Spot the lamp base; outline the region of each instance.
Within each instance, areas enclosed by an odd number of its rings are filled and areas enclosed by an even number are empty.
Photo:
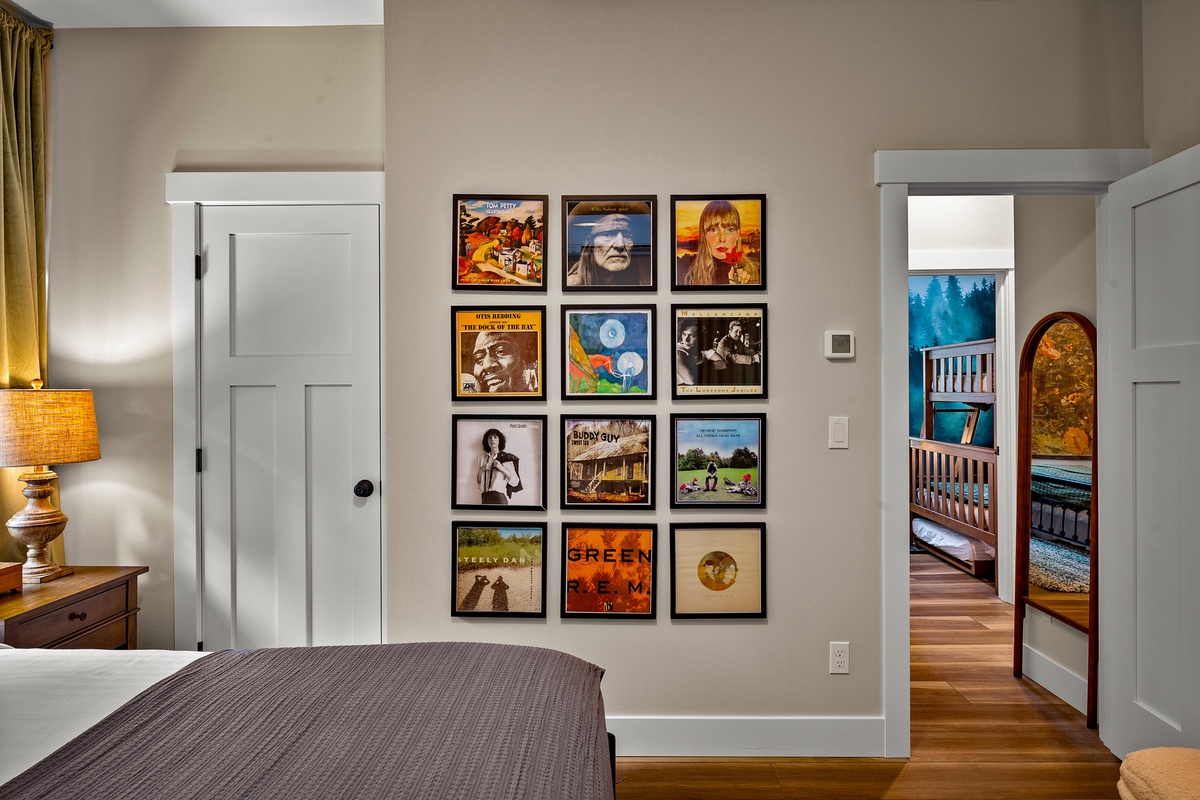
[[[27,584],[39,584],[73,574],[73,568],[59,565],[53,562],[46,549],[47,545],[61,534],[69,518],[48,501],[53,489],[49,484],[58,477],[50,469],[21,474],[18,478],[27,484],[22,493],[27,499],[27,505],[5,524],[14,539],[27,547],[26,560],[22,569],[22,583]]]
[[[63,566],[51,563],[48,571],[30,571],[27,566],[22,568],[22,584],[38,584],[47,582],[68,576],[74,573],[74,568],[70,566]]]

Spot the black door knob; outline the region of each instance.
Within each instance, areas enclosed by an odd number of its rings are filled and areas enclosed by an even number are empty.
[[[372,495],[374,490],[374,485],[370,480],[364,479],[356,483],[353,490],[355,496],[362,498],[368,497]]]

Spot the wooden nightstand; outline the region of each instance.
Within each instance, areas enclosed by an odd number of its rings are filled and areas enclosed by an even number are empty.
[[[20,592],[0,595],[0,642],[19,648],[64,648],[137,649],[137,576],[149,571],[143,567],[76,567],[73,575],[40,584],[26,584]]]

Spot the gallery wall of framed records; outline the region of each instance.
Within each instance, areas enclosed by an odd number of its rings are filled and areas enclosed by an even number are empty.
[[[670,195],[668,252],[659,252],[657,195],[563,195],[554,206],[548,194],[454,194],[452,291],[489,295],[487,302],[454,304],[450,309],[452,509],[487,513],[482,519],[457,519],[451,523],[451,615],[460,619],[546,618],[546,586],[558,587],[560,618],[654,620],[660,585],[669,593],[671,619],[764,619],[767,595],[766,524],[742,516],[765,511],[767,499],[767,416],[761,405],[731,412],[729,401],[768,399],[768,307],[765,301],[743,302],[734,295],[767,292],[766,196],[762,194]],[[667,492],[670,525],[660,573],[656,497]],[[551,538],[548,495],[549,476],[556,475],[561,531]],[[668,304],[657,299],[660,266],[672,294],[665,334],[659,337],[659,314]],[[639,403],[659,399],[659,379],[671,382],[669,411],[639,410]],[[561,410],[556,421],[528,409],[548,402],[547,381]],[[512,302],[536,293],[548,294],[551,285],[565,300],[556,304]],[[551,229],[562,235],[553,258],[546,244]],[[566,303],[575,293],[586,293],[603,302]],[[684,294],[707,293],[706,302],[686,302]],[[713,521],[710,512],[729,512],[730,521]],[[574,403],[589,403],[585,411],[569,413]],[[550,218],[555,207],[561,215],[557,228]]]

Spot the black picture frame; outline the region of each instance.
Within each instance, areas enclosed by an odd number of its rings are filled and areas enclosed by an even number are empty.
[[[671,287],[673,291],[765,291],[767,287],[766,253],[767,207],[765,194],[711,194],[707,195],[671,195]]]
[[[702,523],[671,523],[670,528],[670,553],[671,619],[765,619],[767,615],[767,547],[765,522],[742,523],[706,522]]]
[[[675,413],[670,416],[672,449],[672,487],[670,507],[677,509],[742,509],[765,510],[767,497],[766,413]]]
[[[454,194],[453,225],[454,234],[451,285],[452,290],[519,292],[546,292],[545,255],[546,229],[550,209],[548,195],[494,194]]]
[[[652,414],[642,415],[578,415],[562,414],[561,419],[560,509],[621,510],[655,510],[656,417]]]
[[[451,401],[545,400],[546,306],[459,306],[451,306],[451,353],[454,360],[451,377]],[[486,343],[480,340],[486,336]]]
[[[455,509],[484,509],[494,512],[506,510],[547,510],[547,480],[547,415],[515,415],[453,414],[452,419],[452,460],[451,507]],[[506,469],[496,467],[482,476],[485,437],[493,430],[501,435],[500,449],[516,459],[517,488],[508,480],[499,478],[514,471],[511,466]],[[487,495],[479,484],[488,474],[493,480]],[[503,492],[498,488],[507,483]],[[501,462],[511,464],[511,458]]]
[[[672,400],[706,399],[765,399],[768,395],[768,311],[766,303],[709,304],[672,304],[672,334],[675,344],[675,366],[672,383]],[[734,324],[738,326],[735,337]]]
[[[628,524],[562,522],[560,616],[565,619],[572,618],[618,620],[653,620],[656,615],[656,552],[658,527],[656,523]]]
[[[620,400],[654,400],[657,396],[656,306],[652,304],[565,305],[561,306],[561,396],[564,401],[585,400],[605,401]]]
[[[455,617],[483,617],[545,618],[547,578],[546,544],[548,528],[545,522],[458,521],[451,522],[451,615]]]
[[[562,197],[562,288],[564,292],[653,292],[657,290],[657,197],[653,195],[568,195]],[[596,235],[608,235],[608,240],[595,241]],[[626,241],[626,237],[632,237],[632,243]]]

